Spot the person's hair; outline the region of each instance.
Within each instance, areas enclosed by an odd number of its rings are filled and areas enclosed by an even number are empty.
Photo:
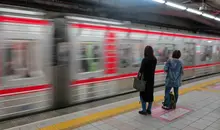
[[[179,59],[181,56],[181,54],[180,50],[175,50],[172,55],[172,58]]]
[[[144,52],[144,57],[147,58],[145,57],[150,58],[155,58],[154,55],[153,48],[150,46],[146,46]]]

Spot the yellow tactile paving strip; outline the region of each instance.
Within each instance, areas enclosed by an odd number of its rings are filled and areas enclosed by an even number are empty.
[[[59,123],[39,129],[40,130],[71,130],[78,127],[100,120],[124,113],[130,111],[140,108],[140,105],[138,101],[129,104],[114,108],[99,112],[94,113],[86,116],[84,116],[67,121]],[[180,89],[180,93],[178,94],[182,95],[192,91],[199,90],[200,90],[211,85],[213,85],[219,82],[220,82],[220,79],[214,79],[216,80],[211,80],[206,82],[200,83],[197,84],[191,87]],[[165,96],[161,95],[155,97],[155,102],[159,102],[163,100]]]
[[[210,87],[205,87],[207,88],[200,88],[200,90],[209,92],[220,93],[220,90],[215,89]]]

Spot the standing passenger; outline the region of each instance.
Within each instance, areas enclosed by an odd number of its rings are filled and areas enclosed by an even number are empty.
[[[154,98],[154,94],[153,96],[154,90],[154,80],[155,70],[157,62],[157,60],[154,55],[153,52],[153,48],[150,46],[146,46],[144,52],[144,59],[142,61],[138,76],[141,80],[142,77],[144,81],[146,81],[145,91],[144,92],[140,92],[140,99],[142,106],[142,111],[139,111],[139,114],[145,115],[147,114],[151,114],[151,109]],[[148,103],[148,107],[146,110],[146,101]]]
[[[181,56],[181,52],[179,50],[175,50],[172,55],[172,59],[168,60],[165,65],[164,70],[167,74],[165,84],[165,100],[164,104],[162,108],[167,109],[171,109],[170,92],[173,87],[174,91],[175,103],[173,107],[174,107],[175,109],[178,98],[178,91],[181,84],[181,77],[183,73],[183,67],[182,63],[179,59]]]

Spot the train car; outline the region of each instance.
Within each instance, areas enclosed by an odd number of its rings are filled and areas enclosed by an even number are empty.
[[[22,9],[1,7],[0,10],[0,49],[0,63],[1,61],[0,68],[0,107],[0,119],[22,115],[29,113],[35,112],[51,108],[51,90],[49,86],[51,86],[51,69],[50,65],[51,59],[51,52],[50,54],[51,46],[51,25],[49,21],[43,18],[43,12],[39,11],[31,10],[26,10]]]
[[[120,94],[132,91],[133,78],[137,75],[143,55],[145,46],[150,45],[154,48],[154,52],[158,62],[156,72],[155,85],[159,85],[164,84],[165,75],[163,68],[166,61],[170,58],[172,53],[176,48],[182,51],[182,57],[181,59],[184,65],[184,75],[183,79],[188,79],[219,72],[220,59],[219,54],[220,38],[210,36],[196,35],[190,32],[186,33],[180,30],[174,30],[170,32],[164,29],[159,29],[153,30],[143,26],[136,26],[133,24],[125,25],[117,21],[90,17],[69,16],[67,18],[69,22],[68,33],[69,40],[74,49],[72,55],[73,60],[71,64],[72,67],[71,72],[72,76],[71,78],[73,82],[72,87],[71,102],[74,103]]]

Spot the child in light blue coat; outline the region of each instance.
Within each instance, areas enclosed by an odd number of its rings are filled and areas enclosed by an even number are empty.
[[[172,55],[172,59],[169,59],[166,63],[164,67],[164,70],[167,74],[165,82],[165,101],[163,107],[165,109],[170,109],[171,105],[170,96],[170,92],[173,87],[174,90],[175,104],[174,109],[178,100],[179,87],[181,86],[181,77],[183,74],[183,65],[181,61],[179,59],[181,56],[181,52],[179,50],[175,50]]]

